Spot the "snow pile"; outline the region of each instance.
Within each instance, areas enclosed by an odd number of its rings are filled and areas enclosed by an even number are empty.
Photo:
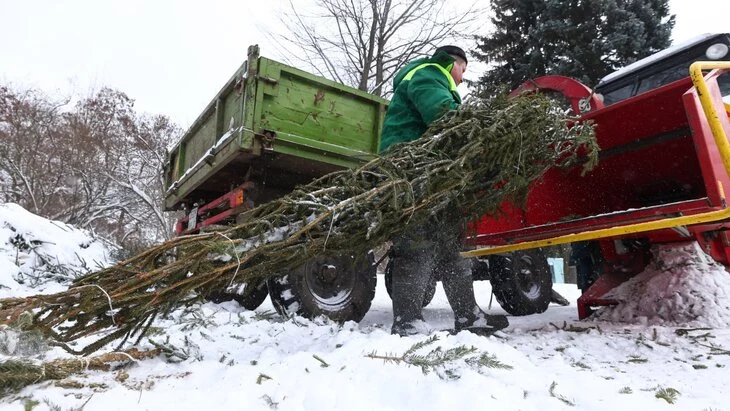
[[[81,275],[107,266],[112,263],[111,253],[113,246],[87,232],[57,221],[51,221],[28,212],[17,204],[7,203],[0,203],[0,297],[19,297],[32,294],[53,292],[65,290],[69,281]]]
[[[594,315],[595,319],[651,325],[683,325],[721,327],[730,326],[730,276],[723,266],[704,253],[697,242],[689,244],[656,246],[652,250],[654,257],[652,261],[643,272],[607,293],[604,297],[620,301],[617,306],[603,308]]]

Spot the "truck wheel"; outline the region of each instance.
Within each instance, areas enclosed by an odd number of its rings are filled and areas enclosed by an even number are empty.
[[[518,251],[506,256],[490,256],[489,261],[492,289],[496,299],[505,311],[516,316],[521,316],[544,312],[550,303],[552,295],[552,276],[544,253],[539,249]]]
[[[384,274],[384,278],[386,290],[389,296],[392,298],[392,276],[393,264],[391,259],[386,266]],[[429,305],[435,295],[437,281],[432,277],[431,281],[425,292],[422,307]]]
[[[488,261],[481,258],[474,258],[472,266],[472,277],[474,281],[481,281],[490,280],[490,272],[489,265]]]
[[[259,285],[256,289],[252,290],[248,293],[240,294],[221,292],[211,292],[206,297],[207,300],[217,303],[234,300],[248,310],[253,311],[261,305],[268,295],[268,290],[265,283]]]
[[[288,274],[283,276],[270,278],[267,282],[271,300],[277,312],[284,316],[300,315],[308,318],[312,318],[323,315],[337,322],[360,321],[368,311],[375,294],[375,288],[377,279],[373,253],[369,252],[366,258],[358,258],[349,254],[320,255],[312,258]]]

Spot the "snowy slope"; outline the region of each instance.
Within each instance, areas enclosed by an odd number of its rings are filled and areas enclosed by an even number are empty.
[[[66,289],[58,284],[64,283],[80,275],[97,270],[110,264],[112,260],[110,255],[113,249],[109,244],[85,231],[74,228],[61,222],[48,220],[30,213],[18,205],[10,203],[0,203],[0,297],[13,296],[23,296],[40,292],[49,292]]]
[[[235,303],[208,303],[174,313],[170,318],[157,320],[140,349],[164,346],[175,354],[146,360],[112,371],[89,371],[61,382],[42,382],[0,399],[0,409],[18,409],[37,400],[36,410],[83,408],[87,410],[198,410],[202,409],[303,410],[653,410],[657,409],[708,410],[729,409],[724,396],[730,356],[712,347],[730,348],[726,297],[730,289],[724,269],[705,259],[695,247],[660,249],[665,262],[653,265],[616,296],[627,302],[588,321],[578,321],[575,307],[551,306],[546,313],[527,317],[510,317],[511,325],[501,337],[482,338],[465,332],[454,336],[442,332],[405,338],[390,335],[390,302],[381,280],[371,309],[362,322],[339,325],[323,320],[283,319],[274,314],[269,300],[255,312],[245,311]],[[465,357],[428,369],[392,360],[433,336],[439,338],[414,353],[422,355],[446,353],[451,349],[473,349]],[[440,285],[433,301],[424,311],[425,319],[437,329],[451,327],[453,318]],[[58,348],[36,353],[28,358],[37,361],[71,357]],[[478,282],[475,287],[480,305],[488,309],[490,292],[488,283]],[[573,302],[579,295],[574,285],[558,285],[557,289]],[[654,304],[660,312],[648,312],[647,301],[666,300],[679,293],[672,304]],[[76,240],[58,235],[54,243],[72,248]],[[700,294],[712,291],[706,305]],[[493,366],[478,364],[471,360],[481,358]],[[8,272],[1,270],[0,279],[7,282]],[[689,318],[675,314],[687,311],[694,313]],[[33,227],[48,229],[41,220]],[[641,293],[656,292],[653,300]],[[502,312],[495,302],[491,312]],[[688,326],[708,329],[685,331]],[[687,289],[700,286],[699,294]],[[645,298],[638,307],[635,298]],[[3,258],[13,260],[6,250]],[[392,357],[390,361],[371,357]]]

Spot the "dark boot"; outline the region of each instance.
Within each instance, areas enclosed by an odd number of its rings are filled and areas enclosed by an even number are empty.
[[[447,262],[440,264],[442,269],[442,284],[449,303],[454,312],[455,322],[454,330],[457,332],[467,330],[480,335],[490,335],[499,330],[506,328],[509,324],[505,315],[488,315],[477,305],[474,294],[473,281],[471,274],[471,260],[459,258],[451,264]]]
[[[422,250],[393,256],[392,290],[391,294],[394,320],[391,332],[402,336],[427,333],[428,329],[421,314],[423,300],[426,289],[429,284],[431,269],[429,250]]]

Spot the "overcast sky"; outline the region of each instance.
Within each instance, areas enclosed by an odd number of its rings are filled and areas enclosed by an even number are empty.
[[[263,55],[279,58],[277,50],[265,33],[281,31],[279,17],[288,0],[253,1],[249,0],[127,0],[123,1],[81,0],[0,0],[0,84],[10,84],[19,87],[37,87],[51,94],[88,93],[91,89],[108,86],[121,90],[134,99],[138,110],[168,115],[184,128],[190,124],[245,58],[247,45],[260,44]],[[670,0],[671,12],[678,15],[673,37],[675,43],[705,32],[722,32],[730,30],[730,3],[726,0]],[[294,0],[295,4],[306,6],[309,0]]]

